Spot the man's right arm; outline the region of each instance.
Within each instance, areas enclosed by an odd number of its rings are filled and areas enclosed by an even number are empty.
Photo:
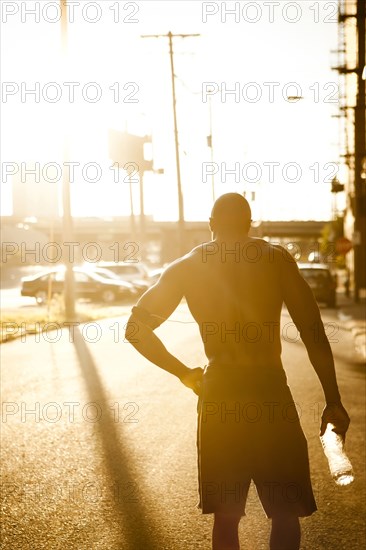
[[[305,345],[311,362],[319,378],[325,395],[326,405],[323,415],[321,433],[325,430],[327,421],[333,423],[337,432],[345,434],[349,424],[349,417],[342,405],[336,377],[333,355],[329,343],[320,314],[319,308],[310,287],[301,275],[296,262],[286,250],[282,248],[281,267],[281,277],[284,299],[285,303]]]

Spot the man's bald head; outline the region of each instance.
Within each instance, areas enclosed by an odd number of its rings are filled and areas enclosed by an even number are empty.
[[[211,214],[210,222],[211,230],[215,233],[240,233],[247,234],[249,231],[251,220],[251,210],[248,202],[240,193],[228,193],[221,196],[215,201]]]

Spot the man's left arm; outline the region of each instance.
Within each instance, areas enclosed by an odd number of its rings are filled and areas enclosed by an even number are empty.
[[[178,262],[169,267],[160,278],[157,284],[152,287],[142,296],[133,309],[126,327],[125,337],[135,348],[142,355],[157,366],[178,377],[182,383],[197,393],[199,392],[199,383],[203,373],[202,368],[190,369],[168,351],[158,336],[154,333],[154,329],[161,325],[173,312],[179,304],[183,296],[182,272],[183,268],[182,263]]]
[[[282,260],[282,280],[285,303],[307,349],[310,360],[317,374],[323,388],[326,404],[322,417],[320,436],[324,433],[328,422],[335,425],[335,430],[344,437],[350,422],[349,417],[341,402],[341,397],[338,387],[333,356],[321,317],[319,309],[311,289],[300,273],[296,262],[289,253],[284,250]]]

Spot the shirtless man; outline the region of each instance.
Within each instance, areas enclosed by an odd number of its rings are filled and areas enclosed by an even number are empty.
[[[350,420],[342,404],[337,384],[332,354],[312,291],[300,274],[295,261],[284,248],[248,236],[252,214],[248,202],[239,194],[229,193],[222,196],[215,202],[210,219],[213,240],[195,248],[188,254],[174,262],[163,273],[158,283],[144,294],[133,309],[126,330],[126,337],[143,356],[161,368],[178,377],[182,383],[199,395],[197,436],[200,504],[203,513],[214,513],[212,549],[217,550],[239,550],[238,524],[245,511],[245,503],[250,482],[254,480],[265,514],[272,519],[270,546],[271,550],[297,550],[300,546],[300,532],[299,517],[310,516],[316,509],[310,478],[307,445],[281,362],[280,316],[283,303],[285,303],[307,349],[309,357],[323,387],[326,404],[323,412],[320,431],[324,432],[327,422],[333,423],[337,432],[345,435]],[[208,361],[208,367],[191,369],[170,353],[153,331],[173,313],[183,297],[199,327]]]

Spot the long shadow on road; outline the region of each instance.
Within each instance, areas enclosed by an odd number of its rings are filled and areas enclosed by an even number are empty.
[[[121,523],[121,537],[118,548],[136,550],[137,548],[148,549],[159,548],[157,529],[142,499],[146,502],[147,491],[141,486],[141,482],[137,479],[130,450],[127,448],[116,429],[116,424],[107,402],[105,392],[92,356],[78,328],[74,333],[74,343],[79,363],[86,385],[89,397],[100,405],[102,413],[100,419],[97,423],[100,438],[102,442],[108,473],[113,484],[117,489],[113,501],[115,506],[116,516]],[[125,498],[119,493],[122,488],[131,498]]]

